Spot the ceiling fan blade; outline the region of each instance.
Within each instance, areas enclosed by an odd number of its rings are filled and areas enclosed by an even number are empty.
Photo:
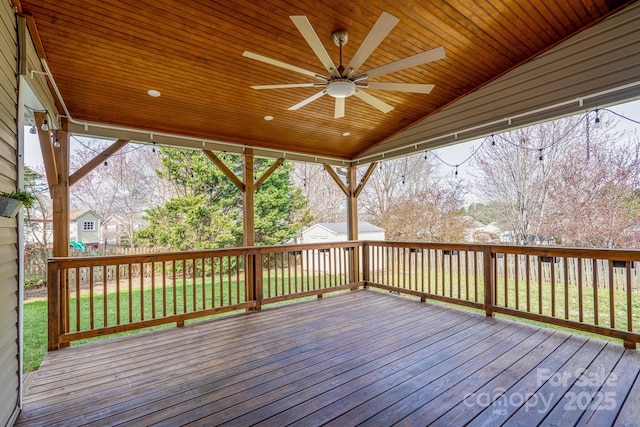
[[[360,89],[358,89],[355,94],[355,96],[367,103],[386,114],[387,113],[394,109],[394,107],[375,97],[365,92]]]
[[[260,90],[269,89],[283,89],[290,88],[309,87],[313,87],[317,84],[315,83],[300,83],[296,84],[283,84],[263,85],[259,85],[251,86],[252,89]]]
[[[290,110],[296,110],[308,104],[324,95],[326,92],[326,90],[322,90],[322,91],[317,93],[310,97],[287,109]]]
[[[312,71],[301,68],[281,61],[258,54],[247,51],[244,51],[242,56],[252,59],[282,68],[315,78],[322,80],[327,80],[326,78]]]
[[[441,46],[436,48],[387,64],[370,70],[365,72],[367,78],[376,77],[427,63],[433,61],[445,58],[446,57],[444,48]]]
[[[393,91],[416,93],[427,94],[431,92],[434,87],[434,84],[423,84],[401,83],[379,82],[368,82],[368,89],[378,90]]]
[[[395,26],[399,21],[399,19],[385,11],[384,10],[350,61],[346,68],[347,75],[351,74],[361,67],[371,54]]]
[[[345,116],[345,98],[335,98],[335,107],[334,118],[336,119],[341,118]]]
[[[291,19],[325,68],[333,76],[338,77],[336,67],[309,21],[306,16],[299,15],[297,16],[290,16]]]

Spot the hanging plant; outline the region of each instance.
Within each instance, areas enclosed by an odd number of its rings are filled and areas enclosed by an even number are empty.
[[[10,193],[4,193],[0,194],[0,216],[11,218],[15,217],[23,204],[28,210],[37,198],[32,194],[22,190],[18,190]]]

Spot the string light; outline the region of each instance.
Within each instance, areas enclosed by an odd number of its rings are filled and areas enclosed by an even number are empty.
[[[49,127],[47,119],[44,119],[41,125],[41,130],[46,132],[47,131],[49,130]]]
[[[37,132],[36,126],[34,125],[32,125],[29,131],[31,135],[32,134],[36,134]]]
[[[457,178],[458,174],[458,166],[460,165],[456,165],[455,168],[455,175]]]
[[[599,110],[597,109],[596,108],[595,113],[596,115],[594,123],[594,128],[599,129],[601,126],[601,124],[599,116]]]
[[[58,137],[55,137],[53,141],[53,145],[55,148],[59,148],[60,147],[60,143]]]
[[[494,146],[496,145],[495,139],[495,135],[493,133],[491,136],[491,145]]]
[[[542,153],[543,149],[539,149],[539,153],[540,153],[539,157],[539,161],[543,161],[543,155]]]
[[[106,167],[108,166],[108,162],[105,160],[103,165]]]

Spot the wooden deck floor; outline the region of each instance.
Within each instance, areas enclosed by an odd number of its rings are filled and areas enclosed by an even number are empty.
[[[213,321],[64,349],[49,354],[31,381],[17,425],[219,425],[265,425],[269,426],[362,425],[527,425],[640,425],[640,356],[637,350],[625,350],[622,346],[453,309],[380,292],[365,290]]]

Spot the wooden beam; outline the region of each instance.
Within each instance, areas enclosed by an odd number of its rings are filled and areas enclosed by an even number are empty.
[[[54,153],[54,149],[49,131],[50,130],[42,131],[42,124],[46,119],[49,125],[50,125],[47,113],[43,112],[34,112],[35,125],[37,130],[41,149],[46,178],[50,191],[52,187],[58,184],[58,173]]]
[[[253,167],[254,167],[253,149],[247,147],[244,151],[244,165],[243,169],[244,191],[243,195],[244,239],[244,246],[255,246],[255,240],[254,195],[255,191]]]
[[[355,191],[355,197],[357,198],[363,189],[374,171],[378,163],[374,162],[369,165],[369,166],[367,170],[361,180],[358,186]]]
[[[284,161],[284,158],[278,158],[274,163],[256,182],[255,185],[255,190],[257,190],[269,177]]]
[[[108,147],[84,165],[75,171],[69,178],[69,186],[73,185],[94,169],[105,161],[112,155],[126,145],[130,141],[120,139]]]
[[[351,196],[349,190],[331,166],[327,164],[324,164],[324,168],[329,174],[336,183],[347,197]]]
[[[224,173],[241,192],[245,192],[245,186],[235,174],[226,166],[222,160],[215,155],[212,151],[208,150],[203,150],[204,154]]]

